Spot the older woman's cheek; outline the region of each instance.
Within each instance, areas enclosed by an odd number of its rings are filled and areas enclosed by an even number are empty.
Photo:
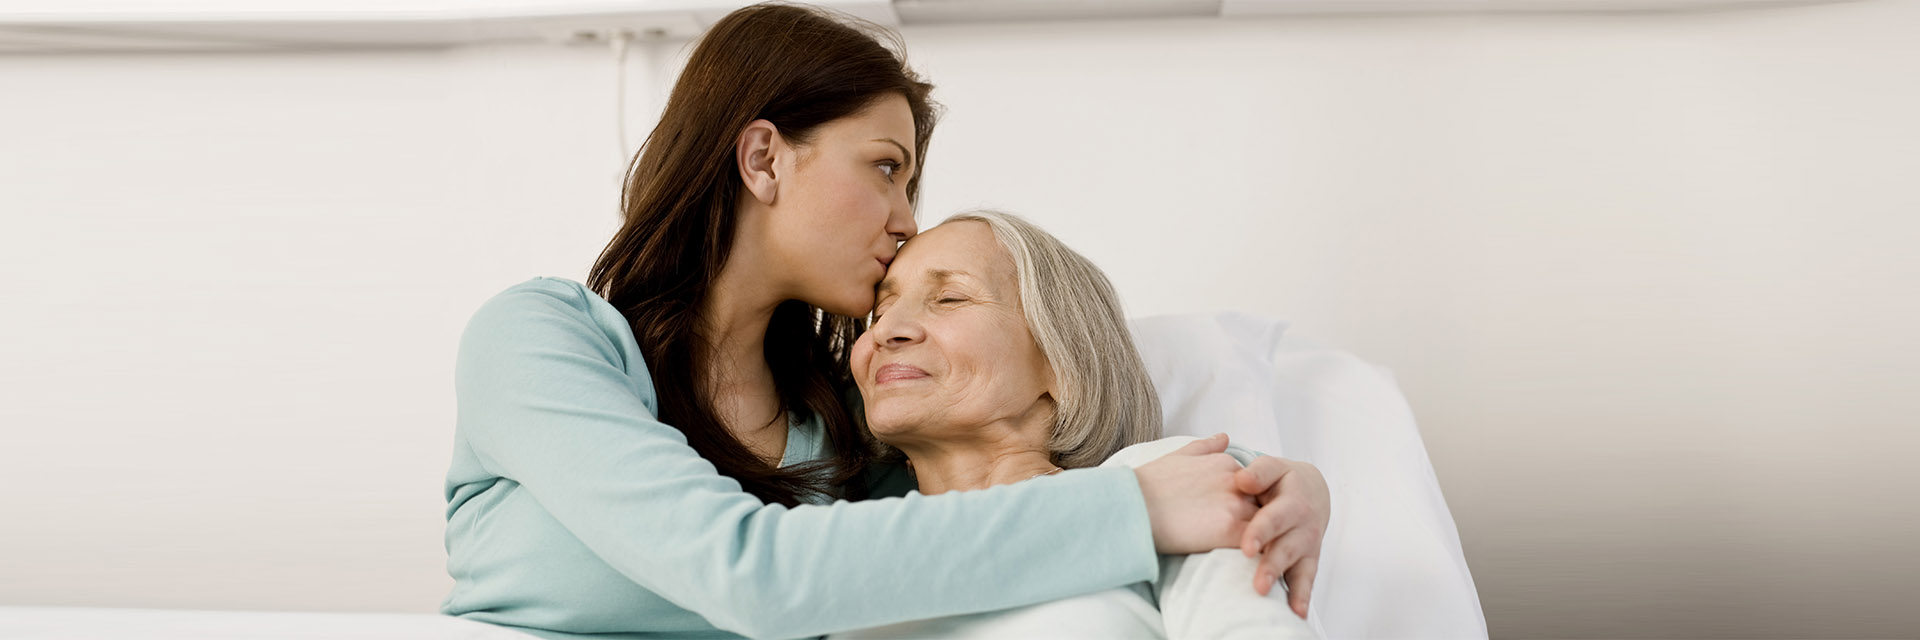
[[[868,332],[863,332],[855,341],[852,347],[850,355],[850,373],[858,387],[865,393],[866,387],[866,377],[863,373],[868,369],[871,359],[873,350],[868,341]]]

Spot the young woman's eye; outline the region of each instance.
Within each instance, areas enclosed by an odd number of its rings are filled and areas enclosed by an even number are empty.
[[[899,163],[889,161],[878,165],[882,170],[883,174],[889,182],[893,182],[896,174],[900,167]]]

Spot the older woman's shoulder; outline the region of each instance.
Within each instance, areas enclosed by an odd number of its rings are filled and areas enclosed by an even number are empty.
[[[1102,467],[1117,466],[1138,467],[1166,455],[1200,438],[1182,435],[1168,437],[1137,444],[1124,448],[1110,457],[1101,465]],[[1250,463],[1253,458],[1263,454],[1258,452],[1230,445],[1227,452],[1243,465]]]

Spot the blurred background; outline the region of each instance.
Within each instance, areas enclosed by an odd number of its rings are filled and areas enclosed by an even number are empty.
[[[1920,625],[1919,481],[1920,337],[1920,2],[1561,1],[880,2],[827,3],[896,27],[947,111],[933,139],[919,212],[923,227],[965,208],[988,205],[1027,215],[1108,269],[1133,315],[1238,309],[1293,321],[1291,332],[1330,341],[1394,371],[1418,419],[1496,638],[1853,638],[1911,636]],[[185,2],[15,0],[0,4],[0,514],[0,604],[432,613],[446,592],[442,488],[454,422],[452,356],[468,314],[498,290],[541,274],[580,280],[617,225],[618,176],[655,121],[693,34],[739,2]]]

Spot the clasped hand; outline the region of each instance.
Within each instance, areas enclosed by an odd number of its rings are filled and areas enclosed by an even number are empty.
[[[1313,464],[1264,455],[1244,467],[1225,451],[1229,440],[1224,433],[1193,442],[1136,469],[1148,509],[1157,551],[1164,554],[1190,554],[1237,547],[1248,557],[1260,556],[1253,587],[1263,596],[1269,593],[1277,579],[1285,579],[1289,592],[1289,605],[1295,614],[1305,619],[1332,506],[1325,478]]]

